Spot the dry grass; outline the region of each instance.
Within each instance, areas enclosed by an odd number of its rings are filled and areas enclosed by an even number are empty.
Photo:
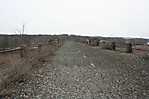
[[[31,71],[32,68],[39,68],[36,66],[42,66],[43,63],[46,62],[46,57],[49,56],[47,57],[53,56],[55,51],[56,51],[57,47],[58,46],[48,45],[42,45],[41,49],[40,50],[36,47],[28,48],[25,49],[25,52],[23,57],[20,56],[21,51],[16,51],[4,53],[0,53],[0,90],[6,87],[9,83],[18,79],[22,76],[21,75],[25,74]]]

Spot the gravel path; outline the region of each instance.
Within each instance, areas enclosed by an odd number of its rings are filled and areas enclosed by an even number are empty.
[[[42,66],[42,68],[35,70],[30,74],[25,76],[25,80],[19,81],[14,84],[10,85],[7,90],[8,94],[5,94],[5,98],[20,99],[149,99],[149,69],[146,61],[134,55],[104,50],[94,47],[92,47],[77,43],[73,42],[67,42],[57,51],[52,63],[46,64]]]

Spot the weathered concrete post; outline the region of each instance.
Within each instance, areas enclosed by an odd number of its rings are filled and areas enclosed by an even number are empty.
[[[57,42],[57,46],[60,47],[60,39],[58,37]]]
[[[89,45],[89,39],[86,39],[86,44]]]
[[[25,45],[21,45],[20,57],[22,58],[27,56],[27,49]]]
[[[100,46],[100,40],[97,40],[97,46]]]
[[[50,38],[48,41],[48,44],[51,44],[52,40]]]
[[[42,47],[42,45],[40,44],[38,44],[38,51],[40,54]]]
[[[126,52],[128,53],[132,53],[133,49],[132,51],[132,44],[130,43],[126,43]]]
[[[89,39],[89,45],[91,45],[91,39]]]
[[[114,42],[111,43],[112,50],[116,50],[116,43]]]

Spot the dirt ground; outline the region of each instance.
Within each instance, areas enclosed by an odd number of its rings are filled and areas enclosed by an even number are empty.
[[[34,70],[30,73],[25,75],[22,80],[14,82],[8,86],[8,88],[1,93],[1,97],[5,99],[9,98],[16,99],[149,99],[149,75],[148,60],[141,58],[136,55],[117,52],[107,50],[103,50],[97,47],[93,47],[78,43],[69,41],[64,43],[64,44],[56,53],[52,61],[53,62],[48,62],[44,64],[39,68]]]

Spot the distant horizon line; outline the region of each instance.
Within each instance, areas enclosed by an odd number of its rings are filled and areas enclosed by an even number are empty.
[[[133,36],[113,36],[109,35],[111,36],[101,35],[91,35],[87,34],[81,35],[83,34],[68,33],[34,33],[36,32],[30,33],[17,33],[13,32],[15,33],[11,32],[10,33],[6,32],[8,33],[4,32],[0,32],[0,35],[22,35],[20,34],[25,35],[70,35],[83,36],[96,37],[105,37],[118,38],[122,38],[126,39],[137,38],[145,39],[149,39],[149,37],[145,37]]]

